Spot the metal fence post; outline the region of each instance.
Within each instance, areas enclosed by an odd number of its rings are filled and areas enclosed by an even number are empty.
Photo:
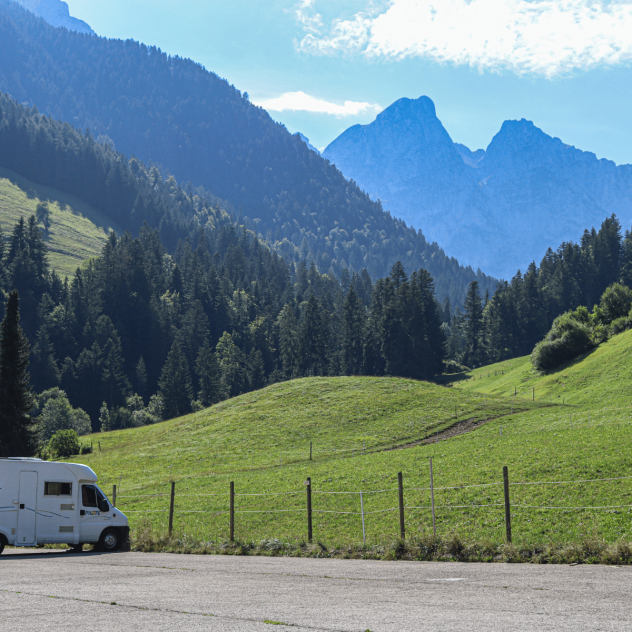
[[[365,521],[363,503],[363,495],[361,490],[360,492],[361,514],[362,519],[363,541],[364,545],[366,545],[366,540]]]
[[[313,535],[312,522],[312,506],[311,483],[311,477],[308,477],[307,480],[307,516],[308,536],[308,540],[311,544]]]
[[[169,536],[171,536],[173,528],[174,503],[175,495],[175,485],[176,485],[175,481],[171,482],[170,506],[169,513],[169,517],[168,532]]]
[[[508,470],[507,466],[503,466],[504,491],[505,511],[506,535],[507,543],[512,544],[511,522],[510,503]]]
[[[234,507],[234,499],[235,495],[234,488],[234,482],[231,481],[230,484],[230,542],[234,542],[234,528],[235,524]]]
[[[398,484],[399,506],[400,535],[402,540],[406,539],[405,538],[405,527],[404,504],[403,481],[403,473],[399,471],[398,476]]]
[[[436,538],[436,529],[435,506],[434,496],[433,473],[433,460],[434,459],[430,458],[430,480],[431,500],[432,512],[433,534]]]
[[[115,483],[113,486],[112,502],[112,506],[115,507],[116,507],[117,493],[117,487]]]

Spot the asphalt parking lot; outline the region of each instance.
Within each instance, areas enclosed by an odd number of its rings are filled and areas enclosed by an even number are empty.
[[[113,632],[136,630],[168,631],[189,630],[235,631],[318,630],[353,632],[464,631],[628,631],[632,629],[632,567],[389,562],[129,553],[103,554],[7,550],[0,558],[0,614],[2,631],[106,630]]]

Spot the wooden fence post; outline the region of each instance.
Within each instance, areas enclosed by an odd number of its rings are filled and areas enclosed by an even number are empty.
[[[398,476],[399,507],[400,534],[402,540],[406,539],[405,538],[405,526],[404,505],[403,482],[403,473],[399,471]]]
[[[431,456],[430,461],[430,482],[431,498],[432,514],[433,532],[435,538],[436,536],[436,530],[435,507],[434,496],[433,473],[433,460]]]
[[[234,490],[234,482],[231,481],[230,484],[230,542],[234,542],[234,528],[235,524],[234,511],[234,499],[235,495]]]
[[[313,446],[313,442],[310,442],[310,455],[309,459],[310,461],[314,459],[312,459]]]
[[[113,487],[112,502],[112,506],[115,507],[116,507],[117,488],[117,487],[114,483]]]
[[[172,481],[171,484],[170,505],[169,514],[168,533],[170,537],[171,536],[173,528],[174,503],[175,497],[175,485],[176,485],[175,481]]]
[[[510,503],[508,470],[507,466],[503,466],[504,491],[505,511],[506,535],[507,543],[512,544],[511,521]]]
[[[312,506],[311,483],[311,477],[307,477],[307,515],[308,537],[308,542],[312,543],[313,532],[312,523]]]

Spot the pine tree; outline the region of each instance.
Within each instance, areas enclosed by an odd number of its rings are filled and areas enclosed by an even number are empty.
[[[167,357],[158,383],[164,406],[164,418],[168,419],[180,416],[191,412],[192,389],[190,371],[186,358],[177,341],[175,341]]]
[[[147,374],[146,365],[143,356],[141,355],[136,365],[135,370],[135,382],[136,392],[144,399],[147,387]]]
[[[464,304],[464,324],[465,346],[464,361],[467,366],[473,367],[480,366],[484,360],[484,352],[483,335],[484,331],[483,314],[483,309],[477,281],[472,281],[469,286]]]
[[[5,457],[16,456],[33,456],[37,447],[37,434],[29,414],[33,404],[33,398],[30,387],[28,370],[29,354],[29,344],[19,324],[19,297],[17,291],[12,291],[7,302],[4,318],[0,327],[0,455]]]
[[[199,384],[198,398],[204,407],[208,407],[222,400],[222,393],[221,376],[219,364],[207,337],[199,351],[195,366],[196,374]]]
[[[291,379],[297,377],[298,371],[298,357],[299,353],[297,331],[297,323],[293,303],[288,303],[283,308],[280,314],[277,322],[279,331],[279,352],[284,374]]]
[[[355,291],[354,287],[350,286],[343,306],[342,329],[342,352],[344,363],[344,367],[348,375],[357,375],[362,372],[363,360],[363,350],[366,320],[365,310],[362,301]]]
[[[54,348],[51,342],[45,325],[42,325],[38,330],[35,344],[32,351],[31,370],[31,376],[34,387],[38,393],[51,388],[56,387],[60,384],[61,376],[54,354]]]
[[[249,355],[248,362],[248,379],[250,390],[257,390],[263,388],[265,385],[265,369],[262,355],[260,350],[252,349]]]
[[[310,375],[325,375],[327,367],[326,359],[327,339],[327,326],[322,309],[315,295],[311,294],[305,303],[302,318],[299,326],[298,337],[300,353],[299,358],[300,373],[305,376]]]

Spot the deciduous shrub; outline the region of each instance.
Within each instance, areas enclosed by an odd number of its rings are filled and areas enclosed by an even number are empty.
[[[52,437],[49,442],[48,447],[50,454],[55,458],[63,458],[79,454],[81,449],[77,433],[72,429],[68,429],[64,430],[58,430]]]
[[[609,324],[618,319],[628,315],[632,306],[632,290],[618,282],[608,287],[604,292],[601,298],[599,306],[602,317],[603,324]]]
[[[574,312],[568,312],[556,318],[551,329],[543,341],[537,344],[532,353],[531,360],[534,367],[538,370],[546,371],[556,367],[595,347],[589,326],[577,319]]]

